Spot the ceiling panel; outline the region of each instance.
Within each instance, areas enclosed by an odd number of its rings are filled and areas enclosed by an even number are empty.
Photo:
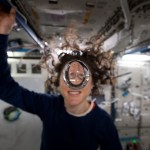
[[[114,44],[112,48],[111,45],[107,46],[107,47],[111,48],[115,51],[120,51],[139,44],[149,41],[150,30],[149,26],[150,26],[150,0],[124,0],[122,4],[122,0],[61,0],[55,1],[57,0],[51,0],[53,3],[50,2],[50,0],[28,0],[26,1],[20,0],[22,7],[19,7],[20,10],[25,16],[35,31],[43,38],[48,41],[56,38],[51,38],[54,36],[64,36],[69,26],[74,23],[74,27],[77,32],[78,36],[85,39],[89,38],[94,35],[98,35],[99,38],[104,37],[102,42],[112,43],[114,41],[108,42],[112,39],[111,37],[116,34],[116,45]],[[33,42],[30,38],[21,31],[16,33],[12,32],[11,39],[16,38],[21,38],[26,41]],[[129,19],[131,19],[131,23],[128,24]],[[125,27],[130,26],[127,28]]]

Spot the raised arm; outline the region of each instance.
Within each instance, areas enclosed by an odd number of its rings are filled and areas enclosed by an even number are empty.
[[[53,105],[50,104],[54,102],[53,101],[54,97],[43,94],[36,93],[28,90],[22,87],[16,82],[14,80],[11,76],[10,73],[9,67],[7,61],[7,45],[8,35],[12,29],[15,22],[15,16],[16,12],[14,8],[11,9],[9,13],[7,11],[7,13],[3,11],[3,8],[0,4],[0,99],[1,99],[13,105],[31,113],[33,113],[39,115],[41,118],[45,116],[46,111]]]

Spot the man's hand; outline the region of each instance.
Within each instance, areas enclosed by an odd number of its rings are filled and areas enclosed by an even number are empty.
[[[0,34],[9,34],[15,24],[16,18],[16,10],[13,8],[11,8],[10,12],[5,12],[2,5],[0,3]]]

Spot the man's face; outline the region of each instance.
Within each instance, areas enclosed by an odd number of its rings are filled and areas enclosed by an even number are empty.
[[[77,89],[71,88],[65,83],[64,79],[63,75],[64,77],[63,71],[62,71],[59,82],[59,87],[60,91],[64,98],[66,104],[72,106],[77,105],[85,101],[86,101],[86,99],[89,95],[93,86],[91,75],[90,76],[88,81],[86,85],[82,88],[75,88]],[[68,70],[68,78],[71,83],[72,84],[76,86],[77,85],[81,84],[82,82],[85,78],[85,74],[84,67],[77,61],[72,61],[74,62],[70,63],[70,66]]]
[[[77,85],[81,84],[81,83],[84,79],[84,70],[82,65],[78,62],[72,62],[70,65],[70,67],[68,71],[69,80],[73,85]]]
[[[74,89],[81,89],[86,85],[89,80],[90,72],[88,67],[83,61],[77,60],[72,60],[74,61],[70,61],[64,66],[63,71],[63,78],[65,82],[68,86],[69,88]]]

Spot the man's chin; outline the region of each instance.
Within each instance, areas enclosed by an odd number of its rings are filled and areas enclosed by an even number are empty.
[[[67,105],[74,107],[72,106],[75,106],[79,105],[79,99],[76,99],[72,98],[68,100],[67,99],[67,103],[66,101]]]

